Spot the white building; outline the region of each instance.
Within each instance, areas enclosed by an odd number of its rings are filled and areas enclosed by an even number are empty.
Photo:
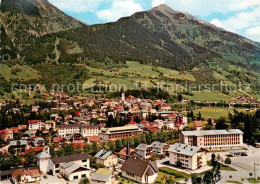
[[[168,149],[170,161],[170,164],[175,165],[179,165],[179,164],[183,167],[193,170],[195,170],[199,168],[207,165],[206,150],[202,148],[195,146],[191,146],[183,144],[177,143],[173,144],[175,145],[171,145],[169,149]]]
[[[96,162],[105,166],[105,167],[109,167],[116,166],[118,163],[118,159],[117,155],[113,154],[112,151],[109,151],[102,149],[94,156],[97,160]]]
[[[243,147],[243,133],[241,130],[237,129],[231,129],[227,130],[210,130],[190,131],[184,131],[180,132],[180,143],[190,145],[197,146],[205,148],[209,150],[230,149],[239,149]]]
[[[29,120],[28,123],[28,129],[32,131],[34,131],[41,130],[43,125],[43,123],[39,120]]]
[[[41,178],[40,179],[40,174],[38,170],[39,169],[19,169],[12,172],[12,180],[14,184],[29,183],[35,183],[39,182]]]
[[[156,166],[156,163],[147,162],[143,160],[139,159],[130,158],[124,162],[121,168],[122,174],[122,176],[130,179],[135,181],[139,183],[153,183],[157,177],[157,174],[158,170]]]
[[[60,170],[60,174],[69,181],[71,181],[77,179],[81,179],[86,177],[89,178],[90,176],[90,168],[86,167],[81,164],[73,162],[67,162],[69,163],[64,163],[59,166]]]
[[[51,171],[53,175],[56,175],[60,173],[60,165],[70,162],[74,163],[79,164],[87,168],[90,168],[90,159],[88,155],[86,154],[74,154],[72,155],[59,157],[51,158],[49,164],[48,171]]]
[[[48,172],[49,164],[51,156],[47,153],[44,151],[40,153],[36,156],[37,158],[37,166],[39,166],[40,171],[44,173],[47,173]]]
[[[150,145],[144,144],[140,144],[136,147],[137,153],[137,155],[143,158],[147,158],[150,157],[150,156],[152,152],[152,147]]]
[[[70,137],[74,135],[75,133],[79,133],[84,137],[98,136],[100,132],[100,125],[87,125],[75,124],[72,124],[68,125],[61,125],[57,126],[57,131],[60,136],[65,137]]]

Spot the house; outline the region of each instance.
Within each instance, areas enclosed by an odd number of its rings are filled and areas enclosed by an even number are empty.
[[[58,167],[62,164],[70,162],[77,163],[81,165],[87,167],[85,168],[90,168],[90,159],[88,155],[84,153],[82,154],[75,154],[67,156],[63,156],[59,157],[51,158],[49,163],[48,172],[50,171],[53,175],[56,175],[60,173],[60,167]]]
[[[29,183],[34,183],[39,182],[41,178],[40,179],[40,174],[37,168],[35,169],[31,169],[27,168],[29,169],[20,169],[16,170],[13,172],[12,173],[12,180],[14,184]]]
[[[157,142],[159,141],[154,141],[151,145],[153,154],[154,153],[165,154],[167,150],[169,147],[169,145],[165,143]]]
[[[42,152],[36,155],[37,159],[37,166],[39,166],[40,171],[44,173],[44,174],[48,172],[49,163],[51,156],[49,155],[50,154],[44,151],[42,151]]]
[[[69,163],[64,163],[59,166],[60,170],[60,173],[63,177],[69,181],[71,181],[77,179],[81,179],[87,177],[89,178],[90,176],[90,168],[78,163],[72,162],[67,162]]]
[[[60,146],[66,142],[66,139],[64,137],[58,136],[60,137],[55,137],[53,138],[53,142],[55,145],[56,146]]]
[[[10,141],[10,145],[9,143],[10,147],[8,148],[13,148],[15,153],[15,155],[17,155],[25,151],[25,150],[27,146],[28,145],[26,140],[13,140],[15,141]]]
[[[91,143],[96,143],[100,142],[100,137],[98,136],[92,136],[88,138],[88,142]]]
[[[198,131],[202,130],[202,122],[200,121],[194,121],[193,125],[193,129]]]
[[[121,168],[122,174],[122,176],[130,179],[135,181],[139,183],[153,183],[157,177],[158,168],[157,167],[155,163],[147,162],[143,160],[139,159],[130,158],[124,162]]]
[[[119,153],[119,157],[124,160],[128,159],[127,158],[127,156],[132,157],[134,158],[136,155],[136,154],[135,150],[134,150],[130,148],[129,148],[129,153],[126,152],[128,152],[127,148],[128,149],[127,147],[125,147],[122,149],[121,150]]]
[[[57,114],[51,114],[50,116],[50,120],[54,121],[58,121],[62,118]]]
[[[49,120],[45,122],[45,129],[48,130],[52,128],[53,129],[57,128],[56,127],[56,122],[52,120]]]
[[[23,134],[22,139],[23,140],[30,140],[35,136],[35,132],[28,130]]]
[[[102,149],[94,156],[97,160],[96,162],[105,166],[105,167],[109,167],[116,166],[118,164],[118,160],[117,155],[113,154],[112,151],[108,151],[104,149]]]
[[[8,140],[13,139],[13,130],[11,129],[7,129],[3,130],[0,130],[0,136],[1,136],[3,140],[7,141]]]
[[[113,171],[109,169],[103,168],[99,168],[96,172],[92,174],[90,178],[91,182],[91,184],[112,184],[112,175]]]
[[[36,131],[41,129],[42,127],[42,122],[39,120],[29,120],[28,123],[28,129],[32,131]]]
[[[144,144],[140,144],[136,147],[137,153],[137,155],[143,158],[147,158],[151,155],[152,151],[152,147],[150,145]]]
[[[175,165],[181,166],[192,170],[195,170],[207,165],[207,160],[206,155],[207,151],[205,149],[195,146],[188,145],[177,143],[173,144],[175,145],[171,145],[169,149],[167,150],[169,153],[170,164]]]
[[[241,130],[237,129],[231,129],[227,130],[210,130],[190,131],[181,131],[179,135],[180,139],[180,143],[190,145],[197,146],[210,150],[231,149],[239,149],[243,147],[243,133]]]
[[[34,147],[43,146],[45,145],[45,140],[41,137],[37,137],[33,139],[32,142],[32,143]]]

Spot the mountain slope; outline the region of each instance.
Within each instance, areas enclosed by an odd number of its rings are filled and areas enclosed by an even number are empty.
[[[260,69],[253,63],[259,63],[260,59],[259,53],[260,49],[259,45],[252,41],[238,35],[216,27],[209,23],[197,19],[189,14],[175,11],[165,5],[161,5],[146,12],[139,12],[129,17],[123,18],[116,22],[101,25],[85,26],[60,32],[56,34],[46,36],[35,42],[34,47],[42,43],[48,42],[53,45],[55,41],[53,38],[59,37],[67,42],[62,46],[67,48],[71,47],[72,42],[82,48],[82,53],[75,55],[66,53],[66,50],[61,50],[62,56],[64,53],[63,61],[68,61],[73,57],[79,58],[83,59],[87,57],[101,61],[108,57],[116,61],[135,60],[147,63],[159,64],[166,67],[173,68],[192,68],[197,64],[202,62],[217,61],[222,61],[236,63],[240,63],[246,66],[250,66],[255,69]],[[47,47],[44,48],[40,47],[46,51]],[[27,49],[31,49],[30,44]],[[28,59],[33,62],[32,58]],[[44,58],[39,59],[44,61]],[[250,61],[257,61],[252,63]],[[29,55],[23,55],[26,57]]]
[[[3,33],[1,37],[9,40],[6,44],[2,45],[6,48],[6,52],[10,52],[12,57],[16,56],[15,50],[11,49],[13,47],[19,50],[22,50],[27,42],[30,42],[32,38],[36,38],[48,34],[61,31],[61,30],[75,28],[83,25],[82,23],[69,16],[65,14],[47,1],[48,0],[2,0],[0,9],[1,11],[1,25]]]
[[[258,80],[260,68],[260,48],[259,43],[254,42],[236,34],[224,30],[204,21],[198,19],[186,13],[175,11],[165,5],[158,6],[148,11],[135,13],[133,16],[121,18],[118,22],[89,26],[83,25],[74,19],[66,15],[54,7],[46,0],[5,0],[1,7],[4,12],[0,15],[6,18],[3,24],[2,33],[5,58],[6,62],[13,59],[17,58],[30,65],[40,72],[42,76],[46,77],[55,78],[55,76],[48,76],[42,73],[46,62],[49,65],[61,65],[64,63],[72,63],[80,66],[91,65],[113,68],[116,64],[122,67],[127,61],[135,61],[154,66],[161,66],[184,72],[188,72],[194,75],[196,83],[212,83],[224,80],[235,85],[241,82],[246,82],[252,84],[252,90],[260,89],[260,85]],[[87,76],[81,76],[80,80],[83,80]],[[160,77],[165,75],[159,71]],[[123,72],[122,75],[128,75]]]

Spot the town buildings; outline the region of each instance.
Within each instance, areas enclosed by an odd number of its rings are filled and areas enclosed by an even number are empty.
[[[195,146],[186,145],[186,144],[175,143],[173,146],[172,144],[168,150],[167,150],[169,153],[170,164],[180,166],[193,170],[195,170],[202,167],[207,165],[207,160],[206,155],[207,151],[205,149]]]
[[[205,148],[210,150],[227,149],[234,149],[241,148],[243,145],[243,133],[241,130],[237,129],[230,129],[228,130],[210,130],[190,131],[181,131],[179,137],[181,145],[182,144],[190,145]]]

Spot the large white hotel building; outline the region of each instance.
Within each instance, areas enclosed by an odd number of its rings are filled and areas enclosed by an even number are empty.
[[[243,146],[243,133],[241,130],[237,129],[230,129],[228,130],[210,130],[190,131],[181,131],[179,136],[181,145],[182,144],[184,144],[188,145],[201,147],[209,150],[230,149],[235,149],[242,148]]]

